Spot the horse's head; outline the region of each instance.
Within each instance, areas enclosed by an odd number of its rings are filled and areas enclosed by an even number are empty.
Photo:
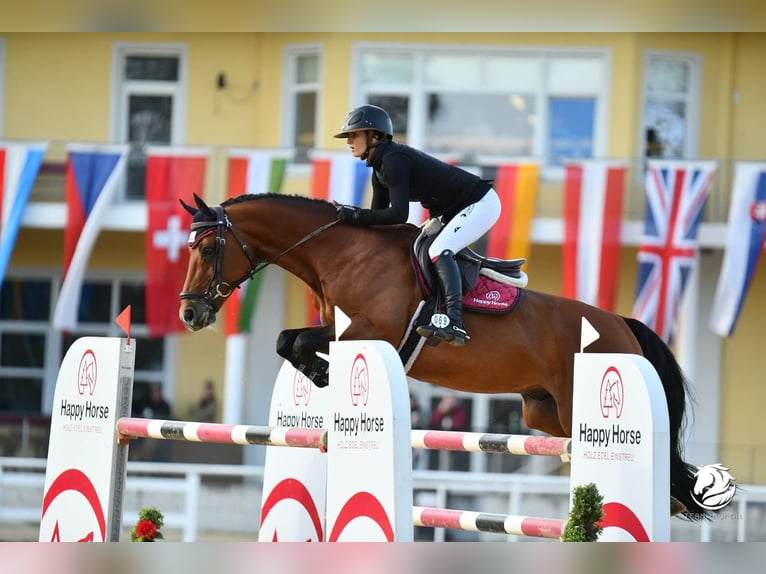
[[[232,227],[230,220],[221,206],[209,206],[195,194],[196,208],[188,205],[181,200],[182,207],[193,216],[188,244],[190,251],[189,264],[183,289],[180,295],[181,302],[179,314],[181,320],[189,330],[197,331],[214,323],[217,313],[225,301],[240,284],[251,278],[256,271],[257,265],[249,248]]]

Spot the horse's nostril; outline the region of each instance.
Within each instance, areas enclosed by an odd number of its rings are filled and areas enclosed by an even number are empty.
[[[191,307],[187,307],[183,312],[183,320],[188,324],[190,324],[193,320],[195,316],[194,311]]]

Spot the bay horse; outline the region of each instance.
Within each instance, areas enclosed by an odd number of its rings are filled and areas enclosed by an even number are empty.
[[[310,286],[322,325],[283,331],[277,339],[277,352],[320,385],[324,360],[317,357],[316,351],[327,353],[334,336],[334,309],[337,305],[352,321],[340,339],[355,340],[381,339],[397,347],[423,297],[410,256],[411,246],[420,229],[412,225],[353,226],[337,222],[335,205],[322,200],[278,194],[245,194],[211,207],[195,195],[196,208],[181,202],[193,217],[189,241],[190,257],[178,315],[189,331],[197,331],[212,324],[218,311],[234,290],[269,264],[276,264]],[[671,495],[681,516],[693,520],[711,518],[711,512],[697,503],[692,495],[696,468],[682,459],[682,431],[688,385],[669,347],[644,323],[573,300],[524,288],[522,300],[510,314],[498,315],[464,312],[464,322],[472,337],[465,347],[425,345],[407,375],[439,386],[474,393],[520,393],[526,426],[557,436],[571,437],[574,354],[579,352],[581,319],[585,317],[602,336],[587,348],[589,352],[641,354],[652,363],[662,381],[669,411],[671,468]]]

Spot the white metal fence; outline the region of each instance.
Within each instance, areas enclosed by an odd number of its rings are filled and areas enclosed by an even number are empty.
[[[128,463],[122,539],[129,540],[128,533],[142,507],[157,506],[165,516],[165,529],[169,539],[188,541],[205,540],[253,540],[257,539],[263,470],[260,466],[132,462]],[[559,476],[415,470],[413,474],[414,498],[417,505],[487,512],[563,518],[567,516],[569,497],[569,476]],[[6,541],[16,540],[14,533],[28,532],[24,540],[35,539],[39,527],[44,483],[45,459],[0,457],[0,529]],[[766,541],[766,486],[743,484],[732,505],[723,510],[718,520],[699,524],[673,519],[670,538],[675,541]],[[469,540],[493,541],[513,540],[517,537],[496,534],[459,532],[440,529],[417,529],[416,540]]]

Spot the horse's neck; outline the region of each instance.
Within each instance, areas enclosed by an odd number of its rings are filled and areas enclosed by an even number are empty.
[[[242,228],[247,230],[247,241],[254,252],[261,253],[266,261],[270,261],[302,280],[311,286],[317,279],[319,271],[317,262],[324,252],[331,253],[332,249],[323,247],[321,253],[315,248],[326,243],[325,231],[311,238],[323,225],[331,222],[331,217],[324,217],[312,210],[310,202],[303,205],[285,200],[259,199],[252,204],[256,207],[251,216],[245,214],[242,221]]]

